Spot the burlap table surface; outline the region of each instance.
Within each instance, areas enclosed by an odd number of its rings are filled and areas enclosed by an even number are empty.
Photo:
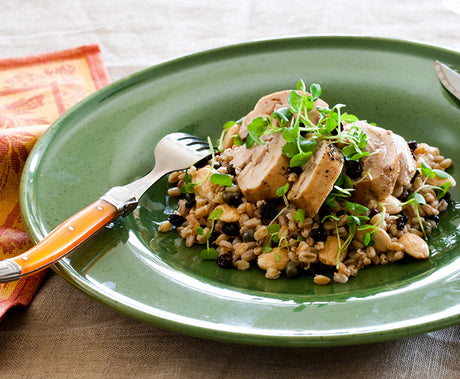
[[[276,377],[287,376],[401,378],[447,378],[460,377],[460,325],[395,341],[357,346],[322,348],[273,348],[220,343],[181,335],[138,322],[119,314],[87,297],[50,271],[29,307],[10,310],[0,324],[0,377]],[[57,0],[15,2],[0,0],[0,58],[23,56],[61,50],[92,43],[100,45],[104,61],[112,81],[146,67],[180,55],[228,44],[274,37],[298,35],[366,35],[414,40],[460,49],[460,16],[448,10],[440,0],[341,1],[337,0],[310,2],[303,0],[282,2],[269,0],[185,1],[170,0],[154,1],[89,0],[83,1]]]

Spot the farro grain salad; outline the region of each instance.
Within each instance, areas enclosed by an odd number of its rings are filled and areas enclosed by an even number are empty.
[[[444,158],[436,147],[414,141],[407,141],[398,134],[361,120],[343,111],[343,103],[331,107],[320,98],[321,86],[312,83],[308,93],[304,82],[300,79],[295,90],[285,90],[262,97],[251,112],[237,122],[229,121],[223,127],[222,135],[215,147],[208,138],[213,155],[207,162],[170,174],[168,196],[179,196],[177,209],[159,227],[160,232],[169,232],[174,226],[189,247],[195,244],[203,244],[201,258],[215,260],[220,267],[246,270],[253,264],[264,270],[266,279],[276,279],[283,275],[292,278],[305,274],[313,275],[315,284],[326,285],[332,280],[344,284],[361,269],[370,265],[383,265],[401,260],[405,255],[418,259],[429,258],[429,248],[426,240],[439,221],[439,214],[447,208],[448,190],[455,185],[455,180],[445,171],[451,164],[451,159]]]

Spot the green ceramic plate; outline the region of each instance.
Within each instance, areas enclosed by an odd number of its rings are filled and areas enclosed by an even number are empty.
[[[31,237],[38,242],[57,225],[114,186],[127,183],[147,172],[154,164],[153,146],[162,136],[173,131],[185,131],[202,136],[218,136],[222,125],[247,113],[261,95],[295,86],[300,77],[308,83],[317,82],[323,86],[323,98],[331,104],[345,103],[349,112],[413,139],[439,146],[443,154],[460,163],[460,103],[443,89],[435,74],[434,59],[460,68],[460,54],[436,47],[402,41],[368,38],[336,37],[307,37],[264,41],[227,47],[183,57],[142,71],[110,85],[86,99],[64,115],[49,129],[36,146],[26,167],[21,190],[22,209]],[[460,322],[460,260],[458,242],[459,206],[453,201],[430,242],[434,251],[428,260],[368,268],[345,284],[314,286],[311,278],[268,280],[256,267],[245,272],[221,269],[213,262],[199,260],[198,249],[187,249],[175,233],[158,235],[157,227],[174,205],[166,197],[167,182],[163,180],[148,191],[135,213],[111,226],[55,266],[56,271],[79,289],[102,303],[134,318],[178,332],[216,340],[265,345],[308,346],[353,344],[388,340],[441,328]],[[452,199],[460,199],[459,190],[452,190]]]

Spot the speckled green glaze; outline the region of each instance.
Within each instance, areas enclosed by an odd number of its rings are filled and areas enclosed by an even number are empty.
[[[261,95],[295,86],[298,79],[320,83],[324,89],[323,98],[331,104],[346,103],[347,111],[413,139],[439,146],[443,154],[460,163],[460,103],[445,91],[435,76],[434,60],[438,59],[454,67],[460,67],[460,54],[440,48],[402,41],[368,38],[338,37],[307,37],[257,42],[227,47],[183,57],[145,70],[110,85],[86,99],[61,117],[44,135],[31,154],[23,178],[21,190],[22,211],[32,238],[37,242],[58,224],[115,185],[125,184],[147,172],[154,164],[153,146],[162,136],[173,131],[185,131],[202,136],[218,136],[222,123],[246,114]],[[251,344],[286,346],[324,346],[367,343],[403,337],[449,326],[460,321],[460,260],[458,244],[459,207],[453,202],[430,241],[434,252],[428,260],[365,269],[345,285],[313,286],[311,278],[267,280],[256,267],[244,272],[220,269],[212,262],[199,260],[196,249],[187,249],[175,233],[159,235],[156,227],[173,204],[166,197],[167,182],[163,180],[148,191],[135,213],[111,226],[55,266],[57,272],[76,287],[102,303],[134,318],[181,333],[217,340]],[[452,191],[453,200],[460,200],[458,188]]]

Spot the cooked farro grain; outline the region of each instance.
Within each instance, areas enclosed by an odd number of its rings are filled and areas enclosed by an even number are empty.
[[[329,283],[331,279],[329,277],[322,275],[317,274],[316,276],[315,274],[314,280],[315,284],[321,285],[325,285],[329,284]]]

